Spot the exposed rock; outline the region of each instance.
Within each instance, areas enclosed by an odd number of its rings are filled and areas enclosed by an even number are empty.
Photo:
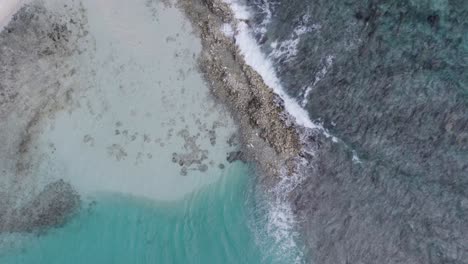
[[[236,23],[228,5],[222,1],[212,0],[179,0],[179,4],[192,22],[196,31],[201,37],[203,49],[199,59],[199,66],[216,98],[228,107],[237,124],[241,127],[239,138],[244,148],[242,160],[248,159],[256,162],[257,168],[264,172],[258,175],[271,175],[263,180],[270,185],[277,181],[281,170],[286,167],[291,175],[295,169],[291,161],[297,159],[302,150],[298,134],[292,122],[288,121],[291,117],[286,114],[280,98],[268,87],[264,84],[262,79],[250,66],[246,65],[244,60],[238,49],[231,39],[223,34],[220,30],[223,23]],[[232,160],[241,157],[233,155]]]

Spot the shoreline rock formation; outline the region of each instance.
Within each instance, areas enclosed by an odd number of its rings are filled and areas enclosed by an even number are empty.
[[[261,76],[245,62],[244,58],[231,36],[224,34],[221,29],[227,24],[234,28],[237,22],[227,4],[219,0],[179,0],[179,5],[191,21],[197,34],[201,35],[202,51],[199,58],[200,69],[210,87],[214,97],[228,109],[239,127],[241,151],[245,160],[252,164],[255,170],[258,190],[267,195],[269,210],[275,211],[280,210],[282,214],[286,215],[287,220],[282,219],[282,227],[274,227],[281,229],[288,226],[280,236],[290,242],[286,250],[299,250],[297,245],[303,241],[304,229],[303,221],[306,217],[302,205],[302,193],[296,191],[311,173],[316,173],[314,151],[323,145],[330,146],[331,139],[317,130],[309,129],[296,125],[294,119],[285,109],[283,100],[269,87],[265,84]],[[309,259],[312,252],[307,248],[306,252],[300,252],[300,258]]]
[[[232,39],[221,31],[222,25],[229,24],[233,26],[236,22],[227,3],[217,0],[179,0],[178,4],[185,13],[192,23],[196,32],[200,36],[202,44],[202,51],[199,58],[199,66],[213,94],[218,101],[227,106],[240,128],[240,138],[246,158],[255,162],[256,167],[259,171],[258,176],[267,186],[272,187],[283,174],[290,175],[297,172],[297,160],[304,155],[300,136],[292,118],[286,112],[281,98],[265,85],[261,76],[245,62],[238,48]]]

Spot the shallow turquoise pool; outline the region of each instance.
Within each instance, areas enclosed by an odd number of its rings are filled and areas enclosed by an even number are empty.
[[[243,263],[293,263],[294,256],[278,255],[273,252],[281,252],[281,244],[276,244],[272,238],[270,243],[257,243],[259,239],[268,240],[266,217],[258,214],[252,190],[252,180],[247,167],[242,164],[235,164],[215,183],[177,202],[158,203],[153,201],[119,195],[107,194],[97,195],[87,208],[83,208],[78,216],[64,227],[51,230],[44,234],[30,235],[20,238],[16,237],[15,241],[22,240],[21,244],[4,250],[0,256],[0,263],[29,263],[44,264],[67,263],[71,264],[94,263]]]
[[[200,41],[182,12],[176,6],[157,0],[49,0],[43,1],[33,0],[31,5],[26,5],[9,27],[10,33],[0,34],[0,41],[10,52],[8,56],[17,58],[0,77],[16,75],[7,85],[18,94],[8,107],[7,118],[0,121],[0,141],[12,144],[0,144],[0,191],[9,201],[0,200],[0,216],[13,223],[16,216],[11,209],[35,199],[47,184],[61,180],[70,184],[81,197],[82,205],[78,212],[61,228],[50,225],[43,229],[7,230],[0,234],[0,264],[82,264],[219,263],[301,263],[300,251],[296,246],[288,211],[263,196],[248,165],[238,161],[233,163],[227,161],[228,154],[239,150],[237,128],[226,109],[215,102],[197,66],[197,57],[201,49]],[[43,230],[39,233],[26,233],[31,230]]]

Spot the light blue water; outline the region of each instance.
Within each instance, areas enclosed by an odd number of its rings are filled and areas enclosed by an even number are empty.
[[[247,167],[240,163],[230,167],[219,181],[187,197],[182,201],[171,203],[162,203],[119,195],[103,194],[96,196],[96,201],[88,208],[83,209],[73,221],[61,228],[50,230],[45,234],[26,237],[21,245],[0,254],[0,263],[10,264],[19,263],[53,264],[58,263],[80,264],[87,263],[292,263],[286,255],[279,259],[274,256],[267,256],[268,252],[275,252],[273,239],[269,248],[259,247],[257,241],[266,230],[261,230],[268,219],[255,213],[255,202],[252,193],[252,177]]]
[[[23,20],[36,13],[40,22],[18,21],[18,36],[28,49],[23,50],[9,40],[15,38],[6,34],[4,44],[25,58],[36,52],[38,39],[48,39],[39,33],[53,26],[47,18],[54,19],[74,30],[70,36],[80,36],[85,29],[88,37],[78,40],[80,51],[75,53],[74,41],[64,41],[62,45],[72,56],[22,61],[10,66],[12,72],[18,72],[18,82],[11,81],[12,90],[21,92],[6,121],[0,119],[0,131],[6,131],[5,141],[11,142],[26,129],[30,135],[27,150],[19,158],[17,145],[0,144],[0,154],[11,153],[7,160],[0,155],[0,168],[15,168],[1,179],[11,179],[11,186],[0,183],[0,188],[14,204],[33,199],[45,184],[61,179],[70,183],[83,200],[83,207],[66,225],[36,234],[24,233],[0,233],[0,264],[160,263],[164,264],[181,263],[301,263],[300,252],[296,246],[288,206],[263,197],[248,166],[240,162],[226,163],[226,154],[239,148],[229,143],[237,131],[233,121],[223,109],[213,102],[208,89],[196,67],[200,43],[182,12],[175,7],[153,0],[66,0],[45,0],[21,11]],[[29,166],[18,184],[17,164],[8,161],[19,159]],[[24,28],[34,28],[38,36],[23,32]],[[47,111],[43,109],[42,102],[55,102]],[[77,29],[71,21],[79,21],[86,25]],[[21,127],[23,123],[34,123],[34,129]],[[4,218],[14,222],[14,215],[5,214]],[[36,67],[45,70],[35,76]],[[73,74],[68,74],[68,67],[73,68]],[[30,116],[38,122],[28,122]],[[56,91],[50,89],[60,83]]]

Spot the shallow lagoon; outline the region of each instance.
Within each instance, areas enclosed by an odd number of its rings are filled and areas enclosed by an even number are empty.
[[[226,171],[219,181],[179,201],[167,202],[155,202],[151,200],[114,194],[101,194],[96,197],[96,203],[84,210],[70,223],[63,228],[52,230],[35,238],[34,235],[16,238],[16,243],[23,242],[9,249],[9,253],[0,257],[0,263],[35,263],[39,264],[72,263],[281,263],[264,254],[264,250],[256,245],[256,236],[262,233],[253,234],[251,227],[256,226],[253,212],[254,204],[249,190],[251,185],[249,172],[245,166],[237,165]]]
[[[280,240],[274,238],[266,203],[256,191],[255,179],[245,163],[225,161],[228,153],[238,149],[235,138],[236,128],[226,111],[210,97],[209,91],[197,69],[197,55],[200,51],[199,41],[194,35],[190,24],[174,6],[160,1],[88,0],[82,2],[50,0],[45,2],[45,8],[66,17],[68,10],[84,12],[86,38],[72,44],[78,46],[78,52],[57,61],[42,58],[39,62],[17,66],[21,80],[19,102],[12,109],[13,113],[0,124],[0,132],[7,131],[0,139],[14,143],[4,145],[1,163],[6,168],[14,167],[11,161],[22,160],[28,165],[18,182],[14,170],[4,170],[7,184],[3,185],[18,201],[27,200],[48,183],[62,179],[72,184],[82,198],[82,208],[68,223],[60,227],[33,233],[12,233],[0,235],[0,263],[294,263],[298,252],[285,252]],[[14,148],[22,123],[28,123],[27,130],[30,135],[27,146],[20,157],[4,158]],[[36,117],[33,127],[25,119],[31,116]],[[47,89],[57,82],[61,83],[52,92]],[[35,63],[39,64],[40,72],[33,72]],[[28,87],[35,87],[34,92],[29,93]],[[22,101],[22,94],[31,97]]]
[[[89,30],[94,42],[87,43],[89,56],[80,55],[76,57],[77,68],[83,70],[78,85],[85,83],[89,86],[77,91],[65,109],[43,124],[43,131],[38,140],[38,151],[32,155],[38,156],[46,154],[46,162],[41,162],[39,171],[44,175],[59,174],[84,192],[105,191],[119,192],[161,200],[177,199],[217,179],[226,162],[227,152],[234,150],[227,142],[236,132],[233,122],[220,106],[215,104],[197,69],[196,60],[200,47],[199,41],[192,33],[190,24],[184,20],[180,10],[157,1],[119,1],[84,1],[84,6],[87,11]]]

